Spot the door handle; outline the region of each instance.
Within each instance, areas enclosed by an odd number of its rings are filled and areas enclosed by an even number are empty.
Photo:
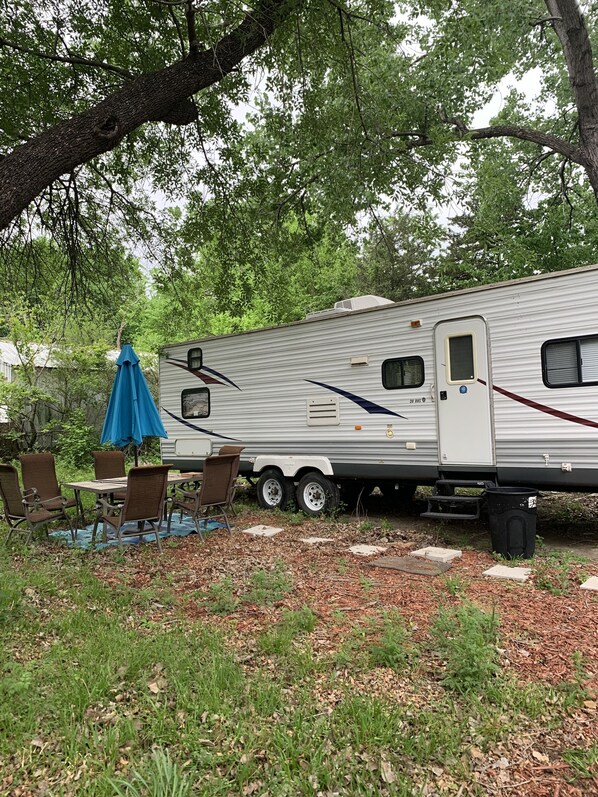
[[[447,399],[447,391],[440,391],[439,396],[440,400],[442,401],[446,401]]]

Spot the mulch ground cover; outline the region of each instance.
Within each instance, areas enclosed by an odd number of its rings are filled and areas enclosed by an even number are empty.
[[[466,598],[487,610],[495,610],[500,622],[501,666],[523,683],[540,682],[556,685],[580,677],[581,661],[588,699],[556,731],[543,729],[542,722],[523,721],[519,736],[499,745],[490,757],[472,749],[474,780],[489,794],[525,794],[534,797],[564,797],[598,794],[598,777],[574,783],[572,766],[560,756],[564,749],[587,748],[598,743],[598,593],[579,589],[580,580],[598,573],[598,562],[569,562],[563,594],[554,594],[539,586],[533,571],[540,559],[522,563],[533,568],[528,583],[491,579],[481,574],[496,563],[489,551],[466,550],[443,577],[420,576],[372,568],[372,557],[355,556],[346,549],[357,542],[386,546],[385,555],[401,556],[424,545],[438,544],[431,526],[409,518],[390,529],[368,524],[330,520],[285,521],[285,516],[244,509],[231,537],[223,530],[211,533],[204,542],[194,535],[182,539],[149,562],[145,551],[128,551],[124,566],[99,557],[95,571],[104,581],[124,581],[140,589],[166,577],[178,607],[155,607],[156,617],[182,611],[189,618],[215,621],[207,594],[210,585],[230,576],[236,596],[246,594],[251,573],[283,566],[292,579],[292,589],[273,607],[241,602],[220,621],[231,631],[238,649],[255,649],[255,639],[280,619],[282,610],[309,606],[319,619],[311,638],[316,657],[338,649],[351,626],[364,624],[394,609],[400,613],[415,640],[425,641],[440,606],[452,606]],[[338,673],[352,689],[389,698],[433,703],[443,687],[432,677],[427,688],[415,695],[411,683],[387,668],[375,668],[356,677],[350,671]],[[271,538],[251,537],[239,531],[261,523],[284,527],[283,532]],[[436,772],[436,794],[469,794],[468,783],[453,789],[444,772]],[[334,542],[311,545],[302,542],[301,537],[332,537]],[[335,695],[319,695],[323,705],[334,703]]]

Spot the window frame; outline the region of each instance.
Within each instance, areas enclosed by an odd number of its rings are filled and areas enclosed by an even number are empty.
[[[211,397],[209,387],[195,387],[193,388],[186,388],[181,391],[181,418],[185,420],[196,420],[209,417],[211,413]],[[207,413],[204,415],[185,415],[184,408],[184,400],[187,395],[196,393],[206,393],[208,398],[207,405]]]
[[[477,341],[475,331],[468,331],[464,330],[446,335],[445,340],[445,375],[446,383],[450,385],[456,385],[475,384],[477,381],[478,366],[477,355]],[[472,344],[473,377],[468,379],[452,379],[451,357],[450,340],[455,338],[470,337]]]
[[[382,362],[381,370],[382,384],[385,389],[390,390],[394,390],[417,389],[423,386],[425,382],[425,363],[423,358],[419,355],[413,355],[407,356],[389,358]],[[388,385],[385,372],[385,366],[390,363],[409,361],[410,360],[420,360],[422,376],[421,380],[418,384],[406,385]],[[401,376],[404,377],[404,370],[401,366]]]
[[[193,372],[201,370],[203,366],[203,352],[201,347],[192,347],[187,352],[187,366],[189,370]],[[199,352],[199,356],[200,362],[199,366],[195,367],[191,364],[193,358],[197,356],[196,353]]]
[[[554,389],[578,387],[586,387],[598,385],[598,380],[588,381],[580,381],[582,376],[582,363],[580,342],[586,340],[593,339],[598,341],[598,333],[592,334],[571,336],[564,338],[551,339],[544,342],[541,347],[541,357],[542,377],[544,385],[550,389]],[[554,344],[568,343],[573,342],[576,344],[576,353],[578,381],[556,384],[551,384],[548,380],[548,372],[546,354],[547,347]]]

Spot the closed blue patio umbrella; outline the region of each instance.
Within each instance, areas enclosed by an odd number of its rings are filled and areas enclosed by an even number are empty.
[[[124,447],[133,442],[135,454],[135,465],[138,465],[138,449],[144,437],[153,436],[168,438],[146,381],[139,364],[139,359],[130,344],[125,344],[116,362],[117,372],[111,393],[100,442],[104,443],[109,442],[118,447]]]

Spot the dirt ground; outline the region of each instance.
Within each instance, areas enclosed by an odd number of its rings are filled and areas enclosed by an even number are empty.
[[[572,782],[571,770],[560,754],[565,749],[590,747],[598,743],[598,593],[578,588],[588,576],[598,576],[598,496],[554,497],[550,494],[541,498],[538,520],[541,553],[527,564],[533,571],[527,583],[491,579],[481,574],[497,562],[490,552],[488,527],[483,520],[470,525],[439,523],[418,517],[425,505],[420,494],[407,511],[400,514],[385,506],[381,497],[373,496],[364,514],[333,519],[308,519],[297,515],[262,512],[249,500],[243,503],[231,537],[223,530],[210,534],[204,543],[194,535],[179,540],[148,568],[147,558],[127,557],[127,579],[136,587],[145,587],[158,578],[167,578],[180,606],[191,619],[214,618],[206,594],[209,586],[230,575],[237,596],[247,589],[249,574],[259,569],[272,570],[282,562],[294,585],[281,602],[269,607],[242,601],[220,621],[233,633],[250,666],[258,635],[280,619],[282,609],[310,606],[319,619],[311,640],[316,656],[323,656],[337,650],[350,624],[359,624],[393,609],[400,612],[415,640],[425,640],[437,608],[469,599],[484,608],[497,610],[500,623],[502,669],[513,673],[519,681],[557,684],[580,677],[580,665],[587,690],[587,701],[556,731],[545,730],[540,723],[529,723],[524,734],[496,750],[492,762],[484,755],[477,782],[491,794],[525,794],[531,797],[563,797],[598,793],[598,778],[583,780],[583,790]],[[346,550],[356,542],[387,547],[386,554],[403,555],[422,546],[443,544],[464,550],[445,576],[435,577],[413,575],[371,567],[371,558],[357,556]],[[358,683],[348,671],[345,680],[354,689],[404,700],[411,686],[391,670],[380,668],[366,673]],[[272,538],[251,537],[238,532],[258,523],[281,527],[284,531]],[[441,681],[431,671],[430,694],[424,698],[432,701]],[[115,577],[113,566],[98,564],[99,574],[107,580]],[[308,546],[303,537],[332,537],[332,542]],[[574,556],[551,560],[546,554],[563,548]],[[322,704],[334,704],[335,694],[321,694]],[[547,574],[557,577],[552,589]],[[158,617],[170,610],[156,607]],[[509,760],[508,773],[499,762]]]

